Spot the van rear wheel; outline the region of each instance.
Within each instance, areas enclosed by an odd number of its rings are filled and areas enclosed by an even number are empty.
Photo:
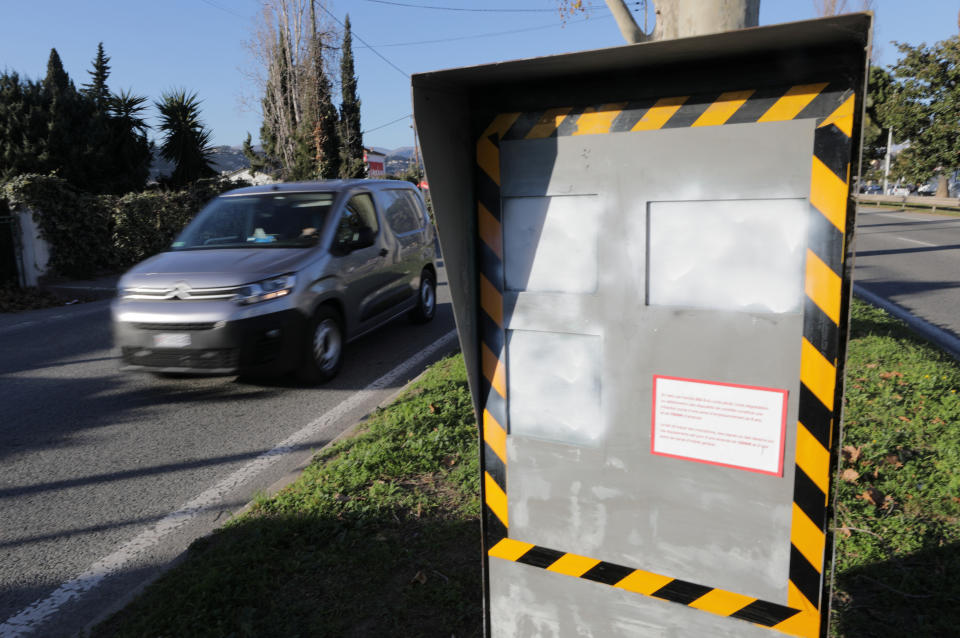
[[[436,308],[436,285],[434,275],[430,270],[426,269],[422,271],[420,278],[420,285],[418,293],[417,306],[410,312],[409,317],[410,321],[414,323],[424,323],[428,322],[433,318]]]
[[[306,338],[307,351],[298,373],[299,378],[306,383],[313,385],[325,382],[333,378],[339,371],[342,364],[344,341],[342,323],[337,312],[329,307],[323,306],[318,309],[309,323]]]

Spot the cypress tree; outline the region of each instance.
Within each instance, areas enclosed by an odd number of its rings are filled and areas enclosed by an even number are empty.
[[[357,80],[353,62],[351,24],[347,14],[341,54],[341,95],[340,118],[341,152],[341,176],[345,178],[361,178],[366,176],[360,118],[360,101],[357,95]]]
[[[250,167],[251,173],[260,172],[267,172],[270,168],[268,159],[254,149],[252,143],[252,139],[249,131],[243,143],[242,150],[244,155],[250,163]]]
[[[41,84],[33,81],[22,80],[16,72],[5,72],[0,75],[0,181],[4,180],[19,174],[35,172],[46,172],[47,167],[41,164],[41,156],[44,151],[48,115]]]
[[[44,89],[52,95],[66,92],[71,89],[73,89],[73,85],[63,67],[61,59],[55,48],[52,48],[48,59],[47,72],[43,84]]]
[[[40,163],[44,168],[44,172],[56,171],[64,178],[81,188],[87,187],[82,176],[83,168],[81,160],[86,140],[77,140],[77,136],[85,132],[87,121],[82,112],[84,105],[63,66],[59,55],[54,47],[49,54],[46,75],[42,83],[43,97],[46,109],[47,122],[46,133],[40,144],[42,151],[39,156]]]
[[[323,55],[324,43],[318,30],[313,5],[311,4],[311,20],[312,30],[310,44],[310,81],[308,85],[310,92],[303,100],[305,116],[301,125],[300,148],[311,152],[309,174],[300,176],[309,178],[334,179],[340,177],[340,141],[337,110],[332,101],[332,86],[323,68]],[[298,169],[302,168],[298,161]]]

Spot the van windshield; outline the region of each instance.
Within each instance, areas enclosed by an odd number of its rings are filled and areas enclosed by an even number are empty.
[[[334,193],[274,193],[259,195],[220,197],[215,199],[184,229],[171,246],[171,250],[190,250],[212,248],[309,248],[316,244],[334,199]]]

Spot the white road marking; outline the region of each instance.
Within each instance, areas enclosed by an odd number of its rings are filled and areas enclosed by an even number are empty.
[[[938,244],[908,238],[900,236],[896,236],[896,238],[904,241],[920,245],[931,247],[936,247]]]
[[[0,637],[13,638],[33,633],[68,601],[86,594],[97,587],[102,581],[120,570],[128,563],[159,543],[162,538],[188,523],[204,512],[216,508],[226,494],[264,470],[283,456],[296,450],[301,443],[315,436],[324,428],[370,399],[376,392],[390,386],[438,352],[450,346],[456,338],[456,331],[452,330],[441,337],[429,347],[402,363],[280,443],[191,500],[178,510],[168,515],[109,555],[96,562],[76,578],[64,583],[47,597],[36,601],[5,621],[0,627]]]

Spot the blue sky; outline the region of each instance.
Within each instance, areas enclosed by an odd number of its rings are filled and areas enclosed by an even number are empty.
[[[43,78],[50,49],[56,48],[76,85],[86,83],[98,42],[103,42],[112,67],[108,84],[112,90],[128,89],[155,100],[167,89],[182,88],[196,92],[202,100],[203,116],[216,144],[239,145],[249,130],[256,143],[260,122],[258,87],[248,76],[253,62],[243,43],[251,39],[260,0],[169,0],[159,3],[136,0],[35,0],[5,3],[0,29],[0,67],[34,79]],[[392,148],[413,145],[409,73],[622,45],[621,37],[602,0],[585,0],[590,9],[563,22],[558,16],[556,0],[327,0],[325,6],[335,18],[351,17],[365,145]],[[935,42],[957,34],[960,5],[956,0],[877,0],[875,41],[882,65],[892,64],[898,55],[892,40],[914,44]],[[815,18],[814,0],[761,0],[760,25]],[[637,15],[642,18],[642,2],[629,0]],[[460,10],[429,9],[401,4],[453,8]],[[847,0],[852,9],[861,6],[860,0]]]

